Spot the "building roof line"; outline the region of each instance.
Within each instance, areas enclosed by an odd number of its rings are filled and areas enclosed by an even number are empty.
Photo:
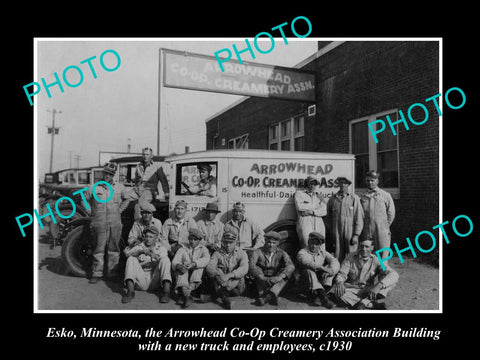
[[[318,50],[313,54],[291,67],[299,69],[322,56],[337,47],[346,42],[344,41],[332,41],[332,42]],[[252,97],[250,96],[243,96],[242,98],[237,100],[209,117],[205,120],[205,124],[206,123],[222,114],[235,107],[244,101]]]

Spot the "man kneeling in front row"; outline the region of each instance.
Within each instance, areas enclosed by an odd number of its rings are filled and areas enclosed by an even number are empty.
[[[214,252],[209,263],[206,268],[207,275],[213,283],[213,300],[220,298],[222,302],[222,306],[229,311],[232,307],[232,303],[228,296],[240,296],[245,290],[245,276],[248,272],[249,264],[247,253],[239,247],[236,246],[237,238],[236,233],[226,232],[223,235],[220,249]]]
[[[163,290],[160,297],[160,302],[165,303],[170,302],[171,272],[171,263],[168,254],[167,249],[157,240],[159,233],[158,229],[154,226],[149,226],[143,232],[143,242],[137,245],[127,246],[124,251],[127,258],[125,270],[125,284],[127,291],[122,299],[122,303],[129,303],[135,296],[135,288],[145,291],[148,290],[157,290],[162,284]]]
[[[333,280],[339,270],[340,265],[336,258],[324,249],[325,238],[320,232],[311,232],[308,236],[307,246],[298,252],[297,257],[298,264],[302,281],[306,286],[309,294],[313,301],[313,306],[323,306],[329,309],[333,307],[334,303],[327,297],[327,290],[332,286]]]
[[[331,291],[340,301],[356,310],[371,309],[386,309],[385,302],[385,298],[387,294],[396,284],[399,278],[398,273],[387,265],[384,271],[376,255],[372,254],[373,248],[373,240],[368,238],[364,238],[360,240],[357,252],[348,254],[342,263],[339,271],[334,280],[334,285]]]
[[[269,231],[264,235],[265,241],[265,245],[253,252],[249,260],[249,273],[254,277],[257,290],[259,296],[256,300],[257,305],[262,306],[268,302],[273,305],[278,305],[278,296],[287,283],[295,269],[295,267],[288,254],[278,247],[281,238],[280,234],[274,231]]]

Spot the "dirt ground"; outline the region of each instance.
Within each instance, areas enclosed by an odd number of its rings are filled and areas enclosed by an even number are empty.
[[[71,276],[61,260],[61,246],[51,248],[46,234],[41,234],[38,246],[38,310],[113,310],[118,311],[147,310],[183,310],[173,301],[167,304],[160,304],[157,293],[137,291],[135,299],[129,304],[121,304],[123,289],[121,282],[102,281],[95,285],[89,284],[87,279]],[[439,310],[439,269],[410,259],[401,264],[397,257],[388,262],[400,275],[399,281],[394,289],[390,292],[386,302],[388,310]],[[261,308],[254,305],[254,298],[246,296],[233,298],[233,310],[246,310],[250,311],[267,310],[306,310],[311,311],[328,310],[322,307],[315,307],[303,296],[293,291],[288,291],[280,296],[278,307],[268,304]],[[223,310],[218,304],[195,302],[188,310]],[[346,310],[340,307],[336,307],[331,310]]]

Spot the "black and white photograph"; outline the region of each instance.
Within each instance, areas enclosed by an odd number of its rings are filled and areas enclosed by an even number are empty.
[[[37,310],[198,311],[437,311],[441,310],[441,267],[438,246],[425,234],[409,250],[405,238],[438,224],[440,193],[439,170],[439,114],[435,109],[440,81],[441,39],[370,39],[334,40],[296,38],[277,39],[265,35],[251,41],[221,40],[36,39],[39,84],[31,84],[30,96],[36,103],[37,139],[36,159],[39,201],[38,247]]]

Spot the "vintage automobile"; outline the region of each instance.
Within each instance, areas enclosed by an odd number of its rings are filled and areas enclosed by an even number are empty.
[[[339,176],[348,177],[354,183],[354,154],[344,154],[259,150],[212,150],[165,157],[159,157],[153,160],[160,162],[169,180],[169,194],[162,194],[159,186],[159,196],[153,202],[157,210],[154,216],[160,219],[163,223],[178,200],[183,200],[188,204],[187,215],[197,220],[202,216],[207,203],[214,201],[218,203],[220,212],[219,216],[221,221],[225,222],[231,217],[233,204],[239,201],[245,203],[247,215],[252,218],[266,231],[274,230],[285,234],[280,246],[294,257],[299,248],[299,243],[296,228],[296,220],[297,216],[294,201],[294,194],[296,190],[303,187],[303,182],[308,175],[316,176],[320,183],[319,189],[326,198],[336,191],[334,181]],[[66,229],[68,233],[62,247],[62,255],[72,274],[78,276],[85,276],[88,272],[92,250],[94,246],[89,227],[90,217],[83,217],[70,222]],[[216,180],[215,192],[198,192],[200,180],[198,165],[207,165],[211,170],[210,176]],[[132,173],[135,165],[140,161],[140,157],[116,159],[119,164],[119,176],[124,176],[124,184],[132,184]],[[123,230],[122,236],[125,240],[133,223],[133,202],[122,215]]]

